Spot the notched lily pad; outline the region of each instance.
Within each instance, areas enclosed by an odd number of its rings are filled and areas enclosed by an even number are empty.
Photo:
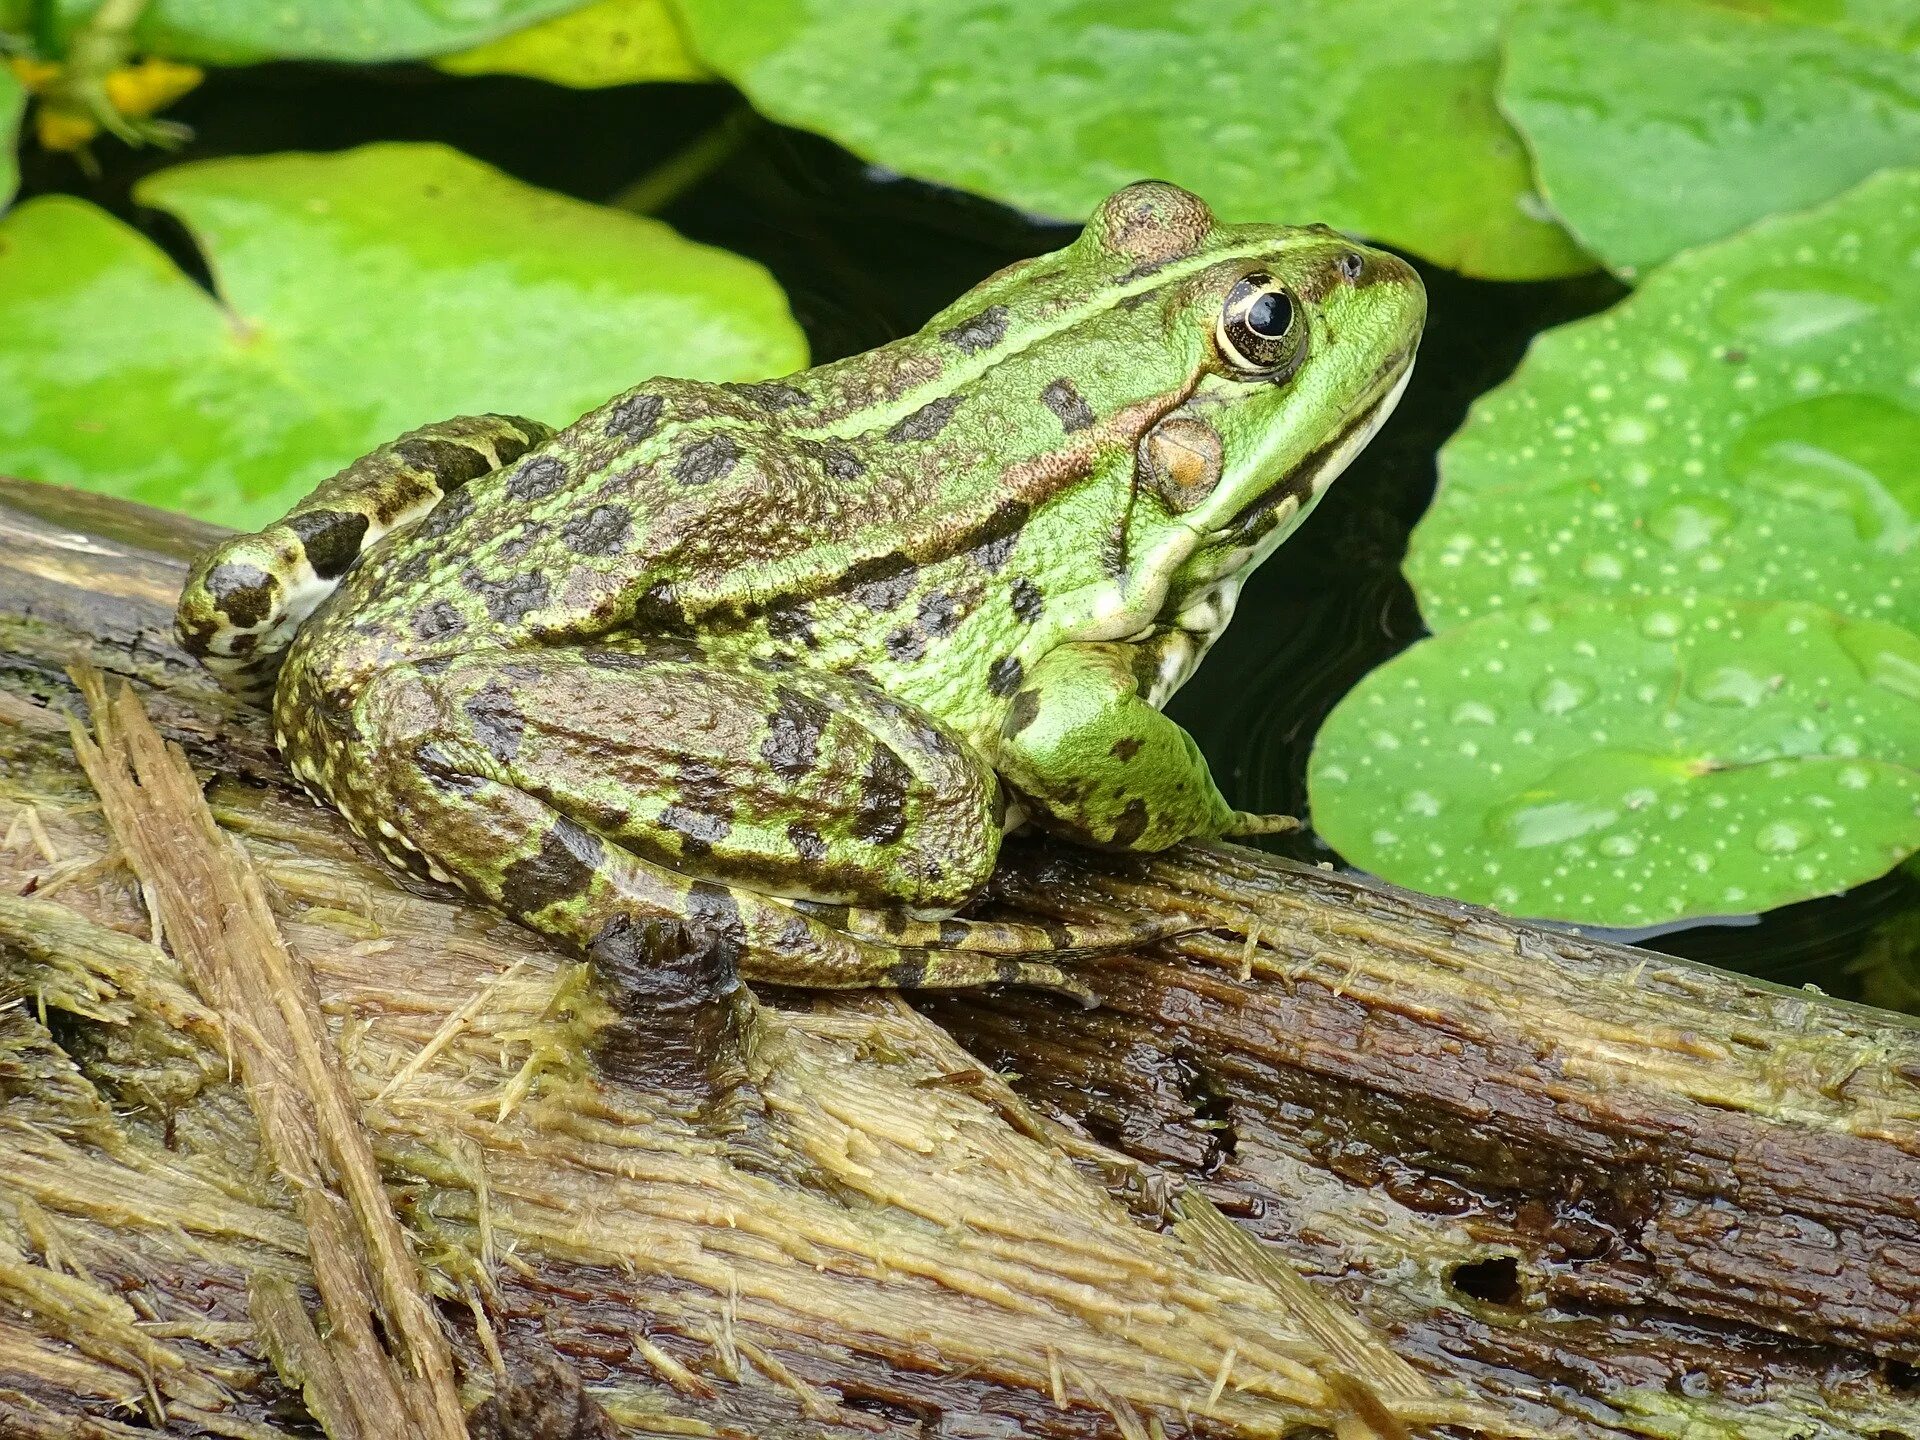
[[[1336,708],[1317,740],[1309,777],[1315,827],[1348,861],[1394,882],[1531,917],[1636,927],[1692,916],[1747,913],[1842,890],[1882,874],[1920,846],[1920,638],[1894,625],[1848,619],[1814,605],[1661,600],[1574,603],[1491,617],[1417,644],[1362,681]]]
[[[1807,0],[1542,0],[1517,12],[1509,31],[1500,102],[1530,142],[1548,201],[1585,245],[1621,273],[1632,274],[1687,247],[1723,237],[1764,216],[1817,204],[1883,167],[1920,164],[1920,21],[1908,0],[1844,6]]]
[[[518,74],[576,88],[594,88],[655,81],[686,81],[708,79],[708,71],[691,55],[665,0],[600,0],[581,9],[559,15],[472,49],[441,57],[433,63],[446,72],[465,75],[492,73]]]
[[[1410,249],[1441,264],[1488,277],[1529,278],[1583,272],[1592,264],[1539,207],[1522,144],[1493,104],[1497,37],[1514,0],[1436,0],[1415,7],[1388,0],[1146,0],[1120,6],[1083,0],[834,0],[679,0],[697,52],[745,91],[766,115],[817,130],[889,168],[969,189],[1058,219],[1082,220],[1109,191],[1146,176],[1189,186],[1234,221],[1323,221]]]
[[[0,472],[133,498],[239,527],[271,519],[325,475],[407,428],[452,415],[498,409],[563,424],[638,380],[660,373],[710,379],[757,379],[805,364],[805,345],[776,283],[753,262],[684,240],[663,224],[531,188],[457,152],[436,146],[380,145],[334,155],[288,155],[183,165],[143,180],[137,198],[180,218],[203,249],[220,293],[210,296],[146,239],[95,208],[64,196],[32,200],[0,220],[0,413]]]
[[[1849,615],[1894,620],[1920,632],[1920,263],[1920,170],[1883,173],[1817,210],[1769,221],[1740,236],[1679,257],[1649,277],[1639,292],[1606,314],[1543,334],[1511,381],[1482,399],[1442,453],[1440,493],[1412,539],[1406,567],[1430,627],[1440,631],[1507,606],[1577,595],[1708,595],[1817,602]]]

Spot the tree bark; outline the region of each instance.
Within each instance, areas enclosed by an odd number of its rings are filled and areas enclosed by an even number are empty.
[[[444,890],[396,876],[290,786],[259,716],[227,699],[172,645],[170,611],[186,558],[213,533],[136,507],[0,480],[0,1000],[0,1157],[0,1436],[407,1436],[472,1435],[1007,1436],[1920,1436],[1920,1035],[1901,1017],[1543,929],[1230,846],[1127,859],[1038,843],[1011,846],[994,899],[1008,913],[1081,920],[1179,913],[1202,927],[1186,938],[1084,967],[1097,1009],[1019,990],[935,996],[757,994],[732,988],[696,935],[651,933],[585,967]]]

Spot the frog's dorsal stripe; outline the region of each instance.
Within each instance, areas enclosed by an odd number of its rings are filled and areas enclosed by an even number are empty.
[[[321,484],[280,521],[259,532],[235,537],[203,557],[188,577],[176,617],[181,643],[232,691],[260,700],[271,693],[282,655],[302,623],[335,588],[360,555],[385,535],[426,515],[447,492],[514,460],[552,435],[541,423],[516,417],[485,414],[420,428],[372,452]]]
[[[1182,257],[1144,264],[1123,253],[1116,255],[1111,283],[1089,293],[1084,270],[1068,259],[1072,250],[1099,242],[1092,227],[1073,248],[1010,266],[928,321],[922,330],[874,352],[825,365],[803,376],[816,402],[791,421],[791,434],[819,439],[846,439],[894,429],[932,404],[979,381],[982,376],[1036,346],[1085,325],[1091,312],[1110,310],[1134,296],[1146,296],[1183,277],[1233,259],[1253,259],[1272,246],[1271,235],[1236,241],[1232,227],[1211,230],[1204,248]],[[840,371],[869,382],[878,362],[890,357],[896,383],[884,397],[858,385],[840,387]],[[989,328],[982,322],[997,315],[1034,316],[1029,321],[999,320]],[[975,343],[983,332],[997,336],[991,345]]]

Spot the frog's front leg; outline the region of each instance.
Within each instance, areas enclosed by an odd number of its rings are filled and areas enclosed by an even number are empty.
[[[1274,832],[1294,828],[1296,821],[1235,811],[1221,794],[1194,739],[1147,700],[1161,657],[1152,643],[1071,643],[1050,651],[1029,670],[1004,722],[997,767],[1037,823],[1048,830],[1091,845],[1155,852],[1187,839]]]
[[[905,945],[843,930],[779,896],[929,911],[954,909],[985,885],[998,849],[997,781],[981,759],[922,712],[850,679],[719,655],[687,642],[662,640],[596,647],[477,652],[394,667],[375,676],[345,716],[345,743],[322,756],[291,755],[298,770],[316,775],[355,827],[392,859],[459,885],[576,953],[591,956],[599,939],[637,921],[677,919],[728,946],[746,978],[819,987],[963,985],[1007,981],[1081,992],[1057,967],[1025,958]],[[297,681],[280,695],[281,707],[311,704]]]

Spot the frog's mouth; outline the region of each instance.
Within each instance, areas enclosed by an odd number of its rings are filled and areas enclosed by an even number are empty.
[[[1382,364],[1373,398],[1355,409],[1346,423],[1300,460],[1284,479],[1278,480],[1216,528],[1201,535],[1201,550],[1209,558],[1202,571],[1191,576],[1196,586],[1256,567],[1301,524],[1338,476],[1369,443],[1392,414],[1412,377],[1414,357],[1411,352]]]

